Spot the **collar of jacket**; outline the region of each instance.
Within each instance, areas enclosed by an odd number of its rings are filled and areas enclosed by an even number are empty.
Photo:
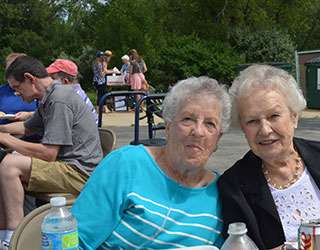
[[[246,172],[241,175],[240,182],[240,186],[247,198],[250,197],[250,198],[254,204],[264,210],[271,215],[280,223],[281,223],[274,201],[266,180],[261,170],[261,159],[255,155],[252,151],[249,151],[244,158],[247,162],[246,167]],[[320,142],[311,141],[303,140],[305,139],[294,138],[294,143],[300,155],[314,180],[320,189],[320,169],[319,165],[320,155]]]

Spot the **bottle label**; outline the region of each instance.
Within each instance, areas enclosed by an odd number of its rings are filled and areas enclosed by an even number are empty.
[[[72,230],[74,231],[70,231],[62,233],[46,233],[42,232],[42,250],[74,250],[78,249],[79,244],[78,235],[78,230]]]

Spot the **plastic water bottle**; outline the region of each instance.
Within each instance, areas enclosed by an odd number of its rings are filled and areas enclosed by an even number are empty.
[[[229,236],[225,242],[222,246],[220,250],[258,250],[258,248],[255,244],[246,233],[247,233],[247,231],[246,224],[241,222],[235,222],[237,223],[233,223],[229,224],[228,228],[228,232]]]
[[[77,221],[67,208],[66,205],[66,197],[55,197],[50,199],[51,208],[48,213],[43,220],[41,227],[42,241],[42,250],[77,250],[79,246],[78,234]]]

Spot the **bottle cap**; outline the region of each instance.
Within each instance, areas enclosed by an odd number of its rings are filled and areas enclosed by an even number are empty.
[[[237,222],[229,224],[228,229],[228,234],[236,235],[245,234],[247,231],[246,224],[242,222]]]
[[[62,197],[54,197],[50,199],[50,202],[51,206],[62,206],[66,205],[66,198],[61,196]]]

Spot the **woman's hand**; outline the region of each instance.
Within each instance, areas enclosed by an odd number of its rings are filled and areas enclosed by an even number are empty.
[[[292,249],[297,249],[297,238],[296,238],[290,242],[286,242],[283,244],[275,248],[269,250],[282,250],[289,249],[287,250]]]

